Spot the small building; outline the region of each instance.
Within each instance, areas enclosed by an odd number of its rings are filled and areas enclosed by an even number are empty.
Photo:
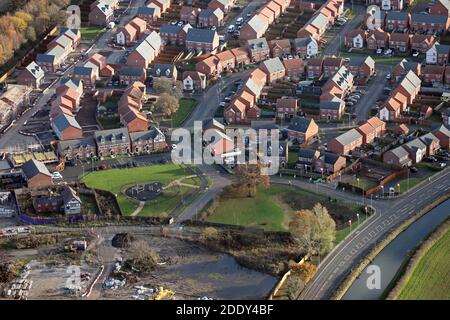
[[[417,138],[413,140],[403,145],[403,146],[408,153],[413,163],[417,163],[421,162],[424,156],[426,156],[427,146],[418,138]]]
[[[126,154],[130,154],[130,143],[129,136],[127,128],[117,128],[119,129],[103,130],[94,132],[94,137],[97,147],[97,153],[99,157],[111,156],[115,155]]]
[[[429,48],[426,53],[426,63],[429,64],[435,64],[444,65],[448,64],[449,60],[450,49],[450,45],[445,45],[437,43],[433,43],[435,44]]]
[[[60,158],[66,161],[70,161],[88,159],[95,157],[97,153],[96,148],[95,140],[92,136],[88,136],[83,138],[71,140],[63,140],[58,142],[57,148],[57,152]]]
[[[307,37],[294,39],[294,45],[295,53],[304,58],[308,58],[316,56],[319,52],[319,45],[317,41],[317,40],[310,36]]]
[[[16,80],[18,84],[29,86],[38,89],[43,82],[45,74],[44,70],[35,62],[33,61],[23,70],[20,73],[17,77]]]
[[[132,152],[139,154],[142,154],[156,152],[163,150],[167,148],[167,144],[165,139],[165,135],[156,127],[152,127],[150,130],[146,131],[138,132],[134,132],[130,133],[130,137]]]
[[[261,63],[260,68],[262,71],[266,73],[267,77],[267,83],[270,83],[279,79],[281,79],[285,76],[285,72],[286,72],[283,64],[279,58],[273,58],[264,61]]]
[[[219,38],[217,33],[215,30],[203,29],[190,28],[187,33],[186,40],[186,49],[190,51],[204,52],[208,53],[216,50],[219,45]]]
[[[434,134],[430,132],[430,133],[424,135],[418,138],[426,145],[426,154],[427,156],[431,156],[435,155],[440,148],[440,140]]]
[[[269,58],[270,58],[270,49],[268,44],[265,38],[261,38],[257,39],[252,39],[247,41],[247,46],[250,54],[250,58],[252,62],[258,62],[263,61]]]
[[[176,66],[173,64],[155,64],[153,68],[151,70],[151,75],[153,79],[153,81],[164,78],[165,79],[173,81],[176,81],[178,75]]]
[[[247,24],[244,25],[240,31],[239,39],[242,40],[248,40],[261,38],[264,34],[268,28],[269,24],[267,20],[263,19],[260,15],[255,15],[249,20]]]
[[[383,155],[383,162],[388,164],[393,165],[400,167],[409,167],[412,163],[411,159],[410,159],[408,151],[402,146],[400,146],[396,148],[386,152]]]
[[[49,171],[45,165],[41,162],[34,159],[26,161],[22,166],[22,171],[25,179],[27,183],[28,188],[33,189],[43,188],[48,187],[53,185],[52,177]]]
[[[328,142],[327,149],[332,152],[345,155],[349,153],[359,147],[363,144],[363,137],[356,129],[352,129],[332,139]]]
[[[290,40],[288,39],[282,39],[278,40],[271,40],[270,43],[271,53],[273,58],[285,56],[291,54],[291,47]]]
[[[308,119],[301,117],[296,116],[291,119],[290,123],[287,129],[288,135],[288,139],[295,142],[299,144],[309,144],[313,142],[316,138],[318,134],[319,128],[314,119]]]
[[[342,156],[332,153],[323,151],[320,155],[316,161],[314,167],[314,171],[323,174],[332,174],[340,171],[346,167],[346,158]]]
[[[205,89],[206,87],[206,75],[200,72],[194,71],[184,71],[183,74],[183,87],[184,91],[189,91],[187,92],[196,91],[200,91]]]
[[[281,99],[277,99],[276,105],[277,117],[282,118],[292,118],[297,115],[298,107],[298,100],[295,98],[279,98]]]
[[[447,149],[447,150],[450,149],[450,130],[448,126],[442,125],[437,128],[437,129],[433,131],[433,134],[439,139],[441,147]]]
[[[83,134],[81,126],[79,125],[74,116],[72,116],[62,113],[64,114],[60,114],[55,118],[51,120],[51,126],[59,140],[70,140],[77,139],[81,138]]]
[[[301,78],[305,75],[305,63],[303,59],[299,58],[292,58],[294,59],[290,59],[282,61],[283,64],[286,72],[286,76],[292,79],[297,80]]]

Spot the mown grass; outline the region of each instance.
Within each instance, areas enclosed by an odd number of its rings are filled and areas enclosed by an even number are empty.
[[[335,219],[338,229],[345,227],[345,222],[348,218],[353,216],[357,209],[352,205],[341,203],[332,202],[325,196],[314,193],[309,191],[287,186],[274,184],[267,189],[260,189],[255,197],[222,198],[214,212],[208,216],[207,221],[234,225],[253,226],[261,227],[268,231],[287,231],[289,222],[291,218],[292,213],[301,209],[311,209],[316,203],[320,203],[327,208],[331,216]]]
[[[115,195],[120,208],[123,215],[129,215],[135,211],[139,204],[139,202],[125,196],[122,192],[125,187],[141,183],[159,182],[166,186],[171,181],[182,178],[192,173],[176,164],[167,164],[165,165],[157,165],[142,167],[122,169],[113,169],[102,171],[93,172],[82,178],[82,182],[89,187],[109,191]],[[141,216],[162,216],[170,212],[177,204],[181,203],[182,198],[189,193],[194,191],[194,188],[184,187],[172,187],[163,191],[161,195],[155,200],[147,202],[142,211],[138,214]]]
[[[404,300],[450,300],[450,252],[449,248],[450,244],[450,228],[421,258],[405,285],[401,290],[397,299]]]
[[[178,127],[182,125],[183,123],[189,116],[195,108],[197,104],[197,100],[191,99],[181,98],[179,102],[179,108],[172,116],[173,125],[174,127]]]
[[[90,26],[86,27],[82,27],[80,28],[81,36],[83,40],[92,40],[96,38],[96,37],[104,28],[96,26]]]

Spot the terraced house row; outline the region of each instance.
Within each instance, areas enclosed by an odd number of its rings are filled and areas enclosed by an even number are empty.
[[[253,17],[244,25],[240,31],[239,40],[248,40],[261,38],[267,30],[270,24],[271,24],[286,10],[290,3],[290,0],[271,0],[261,7]]]

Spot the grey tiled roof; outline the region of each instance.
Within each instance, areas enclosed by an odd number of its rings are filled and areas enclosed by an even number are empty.
[[[386,20],[399,20],[406,21],[408,18],[408,13],[403,11],[391,11],[386,13]]]
[[[424,135],[418,138],[428,146],[429,145],[433,142],[432,141],[438,142],[440,141],[433,133],[429,133]]]
[[[160,27],[160,33],[177,34],[181,31],[183,27],[181,26],[176,25],[172,25],[168,24],[170,25],[164,25]]]
[[[273,121],[269,120],[259,120],[257,121],[251,121],[251,128],[257,130],[257,131],[260,130],[264,129],[269,130],[277,129],[279,128],[277,124]]]
[[[302,47],[306,47],[310,42],[317,42],[311,37],[306,37],[302,38],[298,38],[294,39],[294,44],[296,48]]]
[[[321,157],[322,158],[323,156],[323,159],[326,164],[330,164],[333,165],[339,160],[340,156],[336,154],[328,152],[322,152]]]
[[[345,146],[346,145],[350,144],[357,140],[362,138],[362,136],[356,129],[352,129],[342,134],[335,138],[338,142]]]
[[[62,57],[65,53],[64,49],[59,46],[55,46],[55,47],[48,51],[47,52],[48,55],[54,55],[56,57]]]
[[[289,125],[287,129],[290,130],[298,132],[302,132],[305,133],[308,129],[312,121],[311,119],[307,119],[302,117],[295,116],[297,117],[292,118]]]
[[[149,15],[153,16],[155,14],[155,10],[157,10],[153,7],[149,7],[143,6],[144,7],[139,7],[137,13],[139,15]]]
[[[267,21],[262,19],[259,15],[255,15],[249,20],[247,24],[254,30],[257,32],[265,32],[268,26],[268,25]]]
[[[333,96],[332,100],[326,101],[320,101],[320,109],[329,110],[338,110],[340,109],[342,104],[343,104],[343,101],[337,97]]]
[[[75,74],[77,75],[90,76],[92,74],[93,70],[93,69],[88,67],[82,66],[77,66],[79,67],[75,67],[73,72],[74,76]]]
[[[440,54],[449,54],[450,50],[450,45],[441,44],[437,44],[435,45],[437,53]]]
[[[139,68],[123,66],[120,70],[120,75],[125,76],[139,77],[140,76],[143,74],[143,69]]]
[[[252,52],[256,52],[264,50],[268,50],[269,47],[266,39],[264,38],[261,38],[257,39],[252,39],[247,41],[247,43],[249,47]]]
[[[365,57],[352,57],[348,63],[351,66],[359,66],[365,63],[370,67],[373,68],[375,67],[375,62],[371,56],[367,56]]]
[[[205,43],[212,43],[217,34],[215,30],[206,29],[202,29],[190,28],[187,34],[186,41],[198,42]]]
[[[92,136],[88,136],[80,139],[68,140],[64,140],[59,142],[60,147],[62,150],[66,150],[70,148],[75,149],[76,149],[88,146],[91,147],[95,147],[95,141],[93,137]]]
[[[68,128],[69,127],[74,127],[80,129],[82,129],[81,128],[78,122],[76,121],[75,117],[74,117],[63,113],[58,116],[52,121],[54,126],[61,132]]]
[[[447,17],[445,16],[434,15],[419,13],[413,13],[411,16],[411,20],[412,22],[421,23],[435,23],[445,24],[447,21]]]
[[[114,129],[97,131],[94,133],[94,137],[97,144],[98,145],[111,145],[123,143],[129,143],[129,135],[127,129],[128,128],[116,128],[118,129]],[[113,136],[115,138],[115,142],[112,141]],[[104,140],[102,143],[102,138],[104,138]]]
[[[144,40],[137,46],[135,50],[141,55],[139,56],[146,58],[150,56],[151,52],[154,52],[154,48],[146,41]]]
[[[39,63],[53,63],[55,59],[55,56],[46,54],[37,54],[36,58],[36,62]]]
[[[400,146],[396,148],[389,151],[397,157],[400,158],[402,158],[409,155],[408,153],[403,146]]]
[[[419,149],[426,149],[426,145],[418,138],[415,139],[405,144],[404,146],[409,148],[415,151]]]
[[[438,131],[450,138],[450,128],[446,127],[448,126],[442,125],[441,126],[437,128],[434,132],[437,132]]]
[[[284,66],[280,59],[277,57],[275,58],[269,59],[262,62],[262,65],[264,65],[270,73],[274,73],[279,72],[285,70]]]
[[[157,77],[164,76],[170,78],[172,78],[175,70],[177,70],[176,69],[175,65],[171,64],[155,64],[153,68],[151,70],[151,74],[153,77]]]
[[[45,165],[41,162],[34,159],[31,159],[24,163],[22,167],[22,171],[27,179],[30,179],[40,173],[44,174],[48,176],[52,176],[51,175],[49,171]]]
[[[150,130],[141,132],[136,132],[130,133],[130,137],[132,142],[141,141],[146,141],[153,140],[159,137],[164,138],[164,134],[157,128],[153,126]]]
[[[305,158],[313,158],[317,151],[317,150],[310,148],[301,148],[298,153],[298,157]]]

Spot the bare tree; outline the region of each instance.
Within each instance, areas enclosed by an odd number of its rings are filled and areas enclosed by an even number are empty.
[[[175,81],[175,82],[171,80],[163,78],[156,80],[154,83],[153,87],[156,93],[161,94],[167,94],[174,97],[179,100],[182,96],[183,94],[182,85],[180,81]]]
[[[132,242],[128,250],[129,256],[129,262],[131,262],[133,266],[138,268],[143,271],[148,271],[153,269],[156,267],[159,260],[159,256],[157,252],[150,247],[147,242],[142,240]]]

